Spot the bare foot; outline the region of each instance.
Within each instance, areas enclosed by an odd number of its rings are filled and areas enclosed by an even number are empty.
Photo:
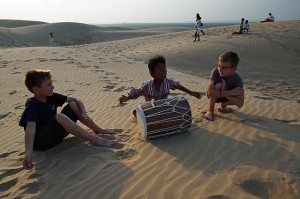
[[[203,117],[207,120],[209,121],[213,121],[214,119],[214,114],[212,112],[208,111]]]
[[[96,136],[95,142],[90,144],[102,147],[112,147],[116,145],[116,141],[112,141],[99,137]]]

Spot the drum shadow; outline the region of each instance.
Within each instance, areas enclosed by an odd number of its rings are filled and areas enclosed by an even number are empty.
[[[247,142],[233,138],[228,135],[224,135],[218,132],[212,132],[194,125],[187,133],[176,134],[154,139],[149,141],[152,145],[173,156],[176,160],[179,163],[188,170],[199,170],[207,175],[211,175],[228,170],[234,170],[240,165],[255,165],[260,168],[271,170],[283,171],[290,172],[291,161],[299,161],[299,158],[292,152],[290,152],[288,147],[284,143],[268,137],[255,137]],[[250,132],[239,132],[239,128],[237,128],[237,133],[247,134]]]

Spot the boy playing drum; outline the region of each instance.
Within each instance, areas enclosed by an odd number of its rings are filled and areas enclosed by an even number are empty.
[[[139,88],[135,88],[131,89],[127,96],[123,95],[118,99],[121,104],[131,99],[136,99],[141,96],[143,95],[144,96],[146,101],[165,99],[166,99],[169,94],[170,94],[169,90],[171,89],[174,90],[178,89],[191,95],[199,99],[201,98],[201,94],[199,92],[191,91],[183,86],[178,82],[174,80],[171,78],[166,77],[167,73],[166,65],[166,61],[164,57],[160,55],[157,55],[151,58],[150,58],[148,62],[148,66],[150,74],[153,78],[153,80],[149,80],[143,83]]]

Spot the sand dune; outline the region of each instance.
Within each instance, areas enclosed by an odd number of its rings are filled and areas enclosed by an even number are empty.
[[[21,47],[44,46],[49,46],[49,33],[53,32],[56,39],[56,46],[63,46],[85,44],[119,40],[124,39],[141,37],[154,35],[173,32],[177,32],[187,30],[187,28],[174,27],[168,28],[155,28],[139,30],[131,30],[112,28],[105,28],[92,25],[83,24],[79,23],[68,22],[56,23],[49,24],[36,22],[36,23],[28,21],[13,21],[11,26],[8,25],[10,21],[0,21],[0,42],[0,47]],[[2,23],[4,27],[1,27]]]
[[[226,199],[243,198],[291,198],[295,199],[300,197],[300,137],[299,70],[300,56],[299,42],[300,20],[267,24],[252,24],[249,34],[232,36],[231,32],[236,30],[237,26],[206,29],[206,36],[201,37],[201,42],[192,42],[193,30],[168,33],[137,38],[127,38],[123,40],[64,47],[47,47],[5,48],[0,51],[1,94],[0,99],[0,198],[182,198]],[[232,114],[217,113],[215,122],[204,121],[202,116],[206,109],[207,103],[206,96],[199,100],[187,95],[193,115],[193,124],[188,132],[146,141],[141,138],[137,123],[131,116],[132,110],[144,99],[129,102],[122,106],[118,105],[118,97],[149,78],[146,62],[150,55],[161,54],[166,56],[169,76],[173,77],[192,90],[205,91],[210,70],[214,67],[220,54],[229,50],[234,50],[241,56],[241,62],[238,70],[245,79],[246,99],[244,107],[240,109],[235,108]],[[24,132],[17,124],[24,107],[25,101],[30,95],[23,84],[23,76],[29,69],[48,69],[52,71],[56,92],[78,97],[84,101],[90,115],[103,127],[116,129],[118,143],[116,147],[108,149],[91,146],[77,138],[70,136],[61,144],[54,148],[43,152],[35,152],[34,156],[35,168],[30,171],[23,170],[21,166],[24,154]],[[45,26],[45,33],[49,30],[47,25],[37,25],[38,29]],[[171,96],[180,94],[187,96],[179,91],[173,91]],[[13,29],[25,35],[25,29]],[[90,28],[82,24],[83,29]]]
[[[0,19],[0,27],[11,28],[27,26],[43,24],[47,24],[44,22],[36,21],[20,20],[16,20],[4,19]]]

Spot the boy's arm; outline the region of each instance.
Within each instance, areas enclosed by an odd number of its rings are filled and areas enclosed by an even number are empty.
[[[221,91],[217,90],[214,89],[214,83],[213,81],[209,81],[208,86],[208,90],[207,88],[208,94],[207,92],[209,98],[210,97],[221,97],[238,96],[244,96],[244,89],[239,87],[237,87],[231,90],[225,90]]]
[[[181,85],[180,86],[179,84],[178,89],[186,93],[188,93],[188,94],[193,96],[199,99],[201,98],[201,96],[200,92],[198,92],[192,91],[188,89]]]
[[[33,151],[34,139],[36,131],[36,123],[32,122],[28,122],[26,126],[25,133],[25,156],[23,162],[23,168],[27,170],[32,169],[34,166],[35,165],[31,162],[33,161],[32,157]]]
[[[123,95],[119,98],[119,100],[120,104],[121,104],[128,101],[128,100],[132,99],[136,99],[141,96],[143,95],[145,97],[146,101],[150,101],[149,98],[149,96],[147,92],[147,88],[149,87],[146,86],[144,86],[137,89],[135,88],[132,88],[129,92],[127,96]]]

